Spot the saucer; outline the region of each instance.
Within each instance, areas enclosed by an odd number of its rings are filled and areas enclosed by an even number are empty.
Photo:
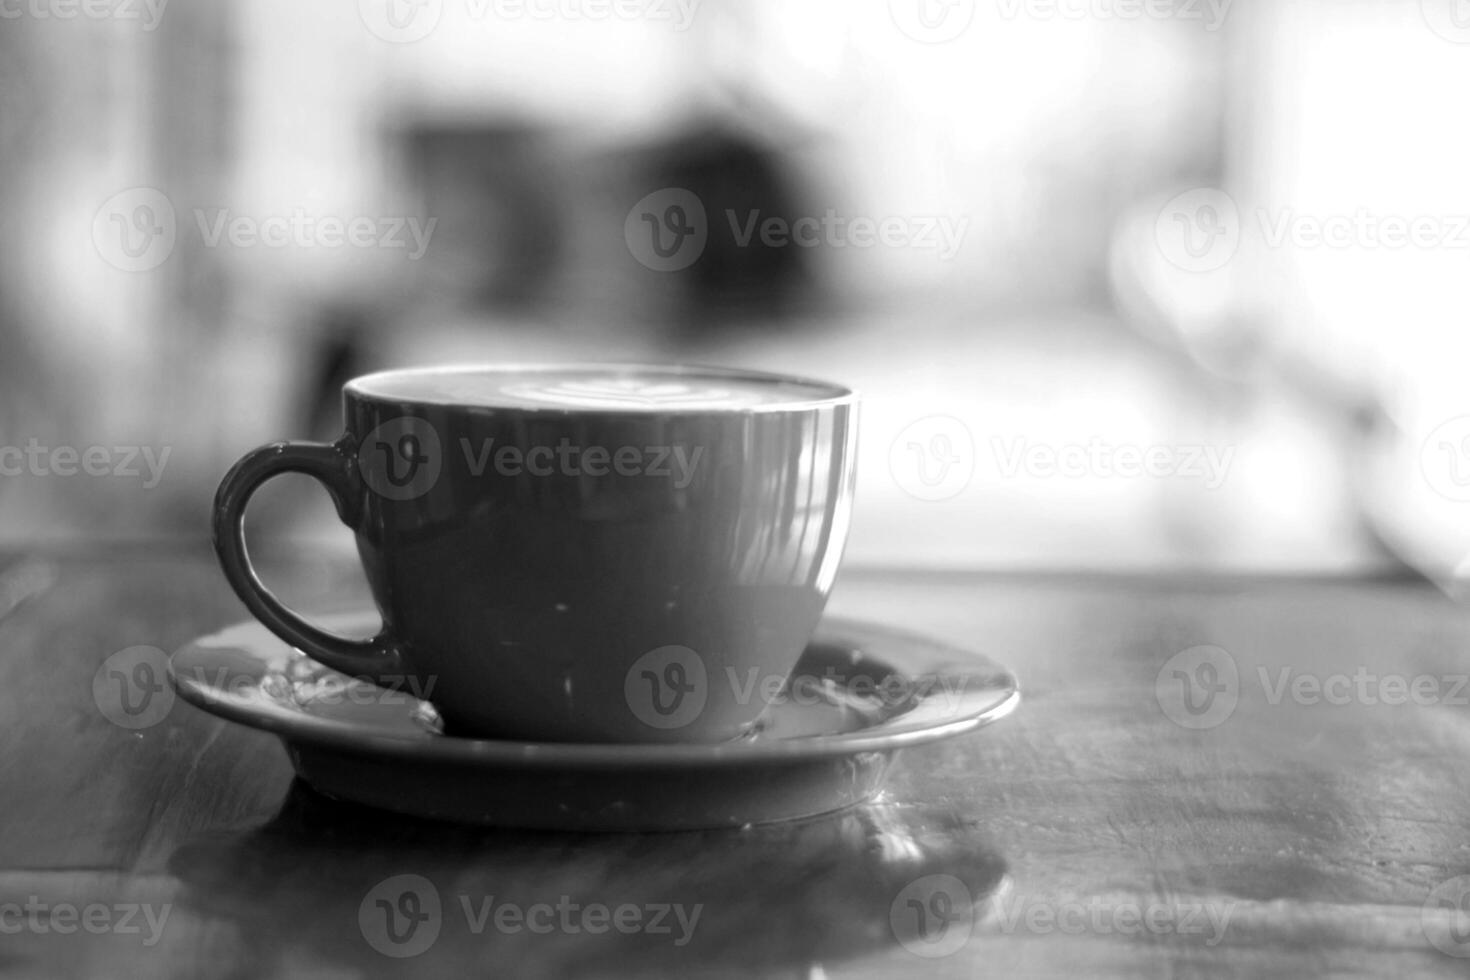
[[[878,793],[897,750],[970,732],[1008,715],[1020,701],[1017,683],[1010,671],[980,655],[917,635],[859,622],[829,619],[819,629],[783,688],[773,696],[754,732],[733,741],[714,744],[531,743],[445,735],[432,706],[402,690],[385,689],[320,666],[251,620],[197,640],[172,655],[169,678],[182,698],[211,714],[281,736],[298,775],[318,791],[330,797],[419,817],[518,828],[601,831],[677,830],[737,826],[812,816],[864,802]],[[352,636],[373,633],[380,623],[374,611],[322,618],[327,627]]]

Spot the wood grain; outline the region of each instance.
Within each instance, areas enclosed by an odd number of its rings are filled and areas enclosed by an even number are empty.
[[[1016,668],[1027,696],[1019,712],[991,730],[903,755],[880,803],[822,819],[729,832],[652,835],[566,835],[499,832],[411,821],[332,802],[294,781],[283,749],[270,737],[222,723],[177,702],[157,724],[135,732],[112,723],[94,695],[93,679],[110,654],[139,644],[166,651],[243,615],[205,552],[159,546],[88,556],[11,555],[5,571],[34,588],[0,608],[0,976],[609,976],[616,975],[955,976],[1463,976],[1466,961],[1437,950],[1456,913],[1424,904],[1435,887],[1470,870],[1470,689],[1451,697],[1451,678],[1470,669],[1466,611],[1413,582],[1061,577],[854,572],[840,582],[832,612],[917,628],[985,652]],[[675,934],[477,929],[473,913],[487,903],[698,907],[700,917],[682,945]],[[1167,719],[1155,692],[1160,670],[1176,653],[1202,644],[1223,648],[1239,668],[1238,705],[1218,726],[1190,730]],[[375,949],[359,916],[373,889],[395,875],[418,875],[442,902],[436,941],[418,956],[396,959]],[[1434,704],[1315,703],[1272,692],[1282,670],[1321,679],[1340,673],[1441,680]],[[359,579],[349,566],[277,562],[270,573],[285,594],[310,603],[352,590]],[[957,882],[973,901],[947,920],[954,949],[915,936],[906,915],[934,897],[934,881]],[[106,931],[59,934],[3,912],[5,904],[108,908]],[[124,908],[136,908],[137,933],[117,928]],[[165,917],[153,933],[142,911]]]

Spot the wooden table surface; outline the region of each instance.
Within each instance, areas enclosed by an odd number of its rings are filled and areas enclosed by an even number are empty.
[[[1470,923],[1459,911],[1470,872],[1470,693],[1457,680],[1470,666],[1467,612],[1416,582],[845,573],[832,611],[902,625],[975,647],[1015,667],[1026,694],[1019,712],[991,729],[901,755],[880,803],[812,821],[723,832],[638,835],[565,835],[473,829],[405,820],[335,803],[298,784],[276,739],[222,722],[177,701],[148,728],[124,729],[95,678],[108,656],[137,645],[168,650],[244,615],[204,550],[153,546],[82,555],[8,555],[0,585],[0,976],[135,977],[252,976],[717,976],[757,972],[788,976],[1465,976]],[[439,898],[433,941],[414,957],[387,956],[372,911],[391,878]],[[300,603],[324,599],[356,584],[348,566],[275,562],[270,578]],[[600,919],[576,917],[595,907],[634,906],[648,929],[591,931]],[[570,908],[540,933],[488,909]]]

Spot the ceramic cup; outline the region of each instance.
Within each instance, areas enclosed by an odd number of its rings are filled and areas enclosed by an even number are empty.
[[[748,733],[818,624],[844,548],[854,483],[856,396],[838,385],[768,374],[708,368],[637,365],[546,365],[410,369],[358,377],[344,386],[345,434],[334,443],[282,442],[255,449],[230,469],[214,501],[214,541],[226,577],[249,610],[282,639],[329,667],[386,685],[427,693],[451,734],[533,741],[610,742],[721,742]],[[246,558],[243,521],[248,499],[265,480],[290,471],[320,480],[351,530],[384,626],[372,639],[353,639],[326,632],[293,613],[261,584]]]

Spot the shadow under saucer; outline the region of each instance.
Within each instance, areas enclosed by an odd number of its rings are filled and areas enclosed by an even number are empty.
[[[181,882],[176,904],[240,957],[242,974],[267,976],[334,968],[377,974],[566,976],[622,972],[695,976],[809,967],[902,945],[922,958],[926,945],[962,938],[1006,877],[1006,865],[976,824],[948,811],[877,801],[825,817],[739,829],[648,834],[582,834],[496,830],[404,817],[324,797],[297,779],[275,818],[257,830],[222,838],[198,838],[172,853],[167,870]]]

